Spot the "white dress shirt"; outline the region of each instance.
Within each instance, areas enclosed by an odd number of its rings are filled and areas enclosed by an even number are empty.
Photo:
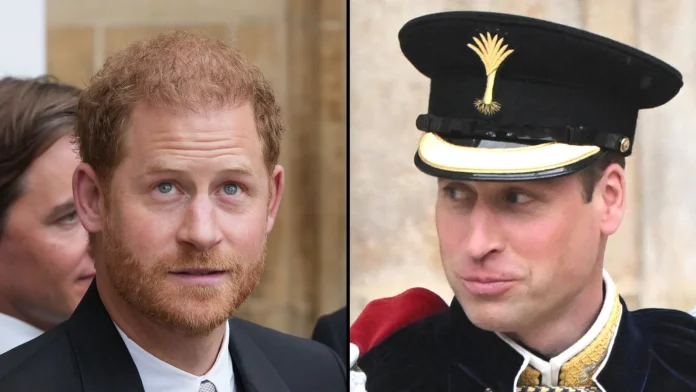
[[[116,327],[124,342],[139,372],[145,392],[198,392],[202,381],[208,380],[214,384],[218,392],[235,392],[235,386],[232,360],[229,350],[229,325],[226,325],[225,335],[220,350],[214,364],[207,374],[200,376],[196,376],[175,367],[157,358],[139,346],[132,340],[117,326]]]
[[[25,322],[11,316],[0,313],[0,354],[4,353],[41,335],[45,332]]]

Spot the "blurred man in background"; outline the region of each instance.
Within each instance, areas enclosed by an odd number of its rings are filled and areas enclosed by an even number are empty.
[[[312,334],[312,339],[328,346],[336,352],[342,360],[347,362],[348,351],[348,316],[347,307],[342,307],[332,313],[322,316],[318,319]]]
[[[87,234],[76,215],[72,194],[72,175],[80,160],[71,143],[79,89],[45,78],[27,79],[4,78],[0,82],[0,354],[38,336],[67,319],[74,310],[89,286],[95,273],[92,261],[88,254],[88,241]]]

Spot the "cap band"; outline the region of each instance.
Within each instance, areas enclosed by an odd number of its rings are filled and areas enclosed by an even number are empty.
[[[593,145],[626,155],[630,150],[626,150],[625,135],[613,133],[591,133],[584,127],[548,127],[530,126],[518,124],[499,124],[494,121],[471,120],[436,116],[428,114],[420,114],[416,121],[416,128],[422,131],[435,133],[445,138],[454,137],[466,137],[502,141],[509,141],[527,143],[539,143],[556,142],[575,145]]]

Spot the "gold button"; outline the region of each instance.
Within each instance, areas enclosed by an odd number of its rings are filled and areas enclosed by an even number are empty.
[[[624,137],[621,141],[620,148],[620,152],[623,153],[624,153],[630,149],[631,143],[629,139],[629,138]]]

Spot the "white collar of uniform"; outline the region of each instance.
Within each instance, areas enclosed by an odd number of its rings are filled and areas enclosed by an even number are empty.
[[[530,365],[541,373],[541,385],[558,386],[560,369],[568,361],[578,354],[594,340],[608,321],[612,312],[616,295],[616,286],[606,270],[603,270],[603,278],[605,291],[603,304],[598,317],[586,333],[573,345],[555,357],[551,358],[548,362],[538,357],[527,350],[507,337],[499,333],[496,333],[499,337],[511,346],[524,357],[524,362],[515,380],[515,384],[525,368]],[[602,363],[595,374],[598,375],[601,371],[610,355],[606,355]],[[608,350],[610,353],[617,333],[614,333],[609,344]]]
[[[138,370],[145,392],[157,392],[161,391],[174,392],[198,392],[202,381],[208,380],[214,384],[218,392],[235,392],[233,367],[232,360],[229,350],[229,324],[226,323],[225,333],[221,347],[214,364],[207,374],[200,376],[196,376],[175,367],[157,358],[139,346],[132,340],[114,323],[126,346]]]
[[[1,354],[38,337],[45,332],[23,321],[8,315],[0,313],[0,354]]]

